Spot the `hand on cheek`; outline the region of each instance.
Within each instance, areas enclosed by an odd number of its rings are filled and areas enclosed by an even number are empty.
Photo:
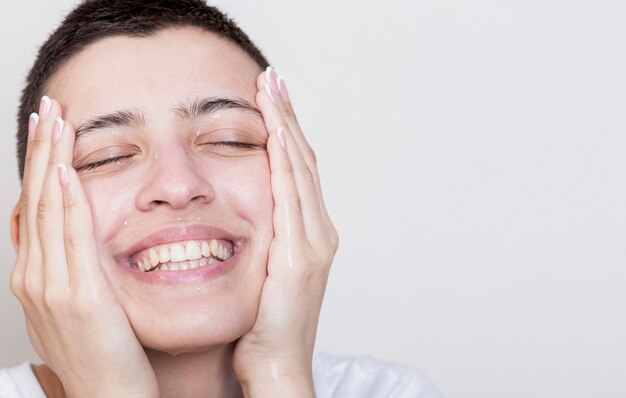
[[[273,223],[275,236],[270,248],[267,270],[268,274],[263,287],[258,315],[253,328],[239,340],[235,349],[234,366],[237,375],[247,395],[267,394],[273,396],[314,396],[312,381],[311,364],[318,320],[330,267],[338,245],[338,236],[324,205],[314,153],[307,141],[296,119],[285,84],[269,67],[257,80],[258,91],[256,101],[263,115],[269,135],[267,147],[270,161],[271,181],[274,203]]]
[[[154,373],[137,339],[100,266],[93,231],[91,210],[76,171],[71,167],[75,133],[71,125],[63,121],[60,103],[44,96],[38,114],[31,115],[23,181],[19,207],[19,246],[16,264],[11,277],[11,289],[22,304],[27,321],[29,336],[37,352],[60,379],[68,396],[158,397],[158,387]]]

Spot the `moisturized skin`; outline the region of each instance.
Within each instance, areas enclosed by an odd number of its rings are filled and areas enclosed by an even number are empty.
[[[114,37],[95,42],[62,66],[51,80],[37,118],[31,119],[23,192],[13,216],[13,238],[19,254],[10,284],[25,309],[30,339],[39,354],[59,378],[69,396],[225,397],[230,396],[312,396],[311,359],[318,319],[328,273],[337,245],[337,234],[324,208],[314,156],[295,118],[285,86],[273,72],[262,72],[246,53],[227,40],[194,28],[167,29],[148,38]],[[232,243],[232,259],[192,270],[142,272],[132,262],[133,254],[152,247],[213,239]]]

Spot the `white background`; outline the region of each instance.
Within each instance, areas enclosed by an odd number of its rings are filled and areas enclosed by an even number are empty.
[[[366,354],[422,369],[448,397],[626,397],[626,190],[624,184],[626,137],[626,5],[623,1],[509,0],[443,0],[366,2],[355,0],[278,1],[217,1],[257,42],[287,81],[301,121],[318,154],[328,206],[342,237],[328,289],[316,348],[336,354]],[[0,304],[3,319],[0,342],[0,367],[36,359],[28,344],[20,308],[7,287],[15,256],[8,236],[9,213],[20,193],[14,155],[17,98],[37,48],[75,1],[28,1],[0,4],[0,164],[2,175],[0,249],[2,254]]]

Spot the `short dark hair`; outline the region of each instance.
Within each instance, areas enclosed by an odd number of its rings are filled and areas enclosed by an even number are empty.
[[[19,178],[23,178],[28,129],[29,115],[38,109],[39,102],[46,84],[63,63],[89,45],[103,38],[115,36],[148,37],[166,28],[180,26],[191,26],[215,33],[237,44],[264,70],[269,64],[265,57],[257,47],[233,20],[216,8],[208,5],[203,0],[86,0],[79,4],[63,21],[40,48],[36,59],[27,77],[18,112],[17,151]]]

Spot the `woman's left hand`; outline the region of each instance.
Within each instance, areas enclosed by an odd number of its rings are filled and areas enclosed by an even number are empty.
[[[296,118],[284,82],[269,68],[258,77],[256,101],[263,115],[269,135],[267,146],[269,156],[274,207],[273,217],[274,237],[270,247],[267,269],[268,274],[263,287],[257,318],[251,330],[240,339],[235,348],[233,366],[246,396],[297,397],[314,397],[312,374],[312,358],[319,316],[330,267],[338,246],[338,235],[327,213],[322,196],[315,155],[305,138]]]

